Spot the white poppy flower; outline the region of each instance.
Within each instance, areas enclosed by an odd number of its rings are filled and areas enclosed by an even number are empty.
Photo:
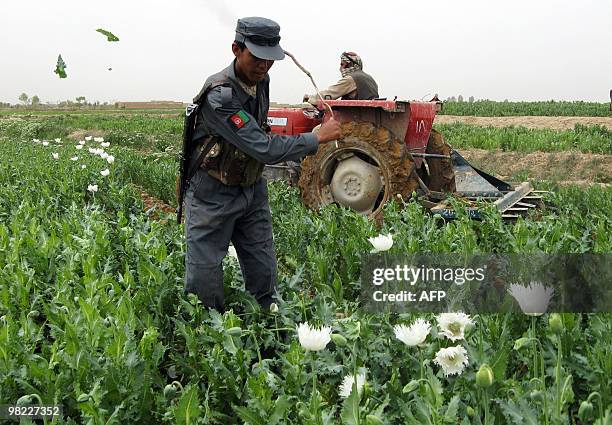
[[[299,325],[297,329],[299,341],[303,348],[308,351],[319,351],[325,348],[331,339],[331,327],[326,327],[316,328],[312,327],[306,322]]]
[[[234,246],[230,244],[228,248],[228,255],[232,258],[236,258],[234,259],[238,260],[238,257],[237,252]]]
[[[92,148],[88,148],[89,153],[93,154],[97,154],[97,149]]]
[[[115,159],[114,156],[110,155],[108,155],[106,159],[109,164],[110,164],[114,163]]]
[[[110,146],[110,142],[102,142],[100,146],[104,147],[108,147]]]
[[[452,374],[460,375],[468,364],[468,357],[465,348],[461,346],[454,346],[456,347],[441,348],[437,353],[434,360],[435,363],[442,367],[445,376],[454,375]]]
[[[423,319],[419,318],[412,325],[408,326],[402,324],[394,326],[394,332],[397,339],[398,339],[408,346],[418,346],[423,344],[431,329],[431,325]]]
[[[111,172],[107,169],[106,169],[102,171],[101,170],[100,174],[105,177],[109,175],[110,173]]]
[[[452,341],[464,339],[464,334],[466,326],[474,324],[473,323],[468,314],[462,313],[441,313],[437,318],[437,320],[441,333]]]
[[[272,313],[277,313],[279,310],[279,308],[277,304],[275,303],[271,303],[269,307],[269,311]]]
[[[60,143],[61,142],[61,138],[56,138],[53,140],[57,143]]]
[[[75,156],[70,158],[72,161],[77,161],[79,159],[78,156]]]
[[[527,315],[538,316],[546,312],[548,305],[554,293],[554,288],[550,287],[546,287],[540,282],[531,282],[528,287],[517,284],[511,284],[508,293],[517,300],[522,311]]]
[[[92,136],[86,136],[85,139],[87,141],[91,141],[92,140]]]
[[[81,166],[81,169],[85,169],[86,167],[85,163],[84,165],[83,163]]]
[[[356,382],[357,392],[360,397],[366,382],[366,376],[364,372],[362,372],[355,375],[348,375],[344,377],[342,382],[339,387],[339,396],[345,399],[349,397],[352,391],[354,383]]]
[[[393,244],[393,240],[392,235],[379,235],[375,237],[368,238],[369,241],[373,246],[374,249],[369,253],[374,253],[386,251],[391,248]]]
[[[52,153],[52,155],[53,159],[57,159],[55,160],[59,159],[59,154],[57,153]]]
[[[100,157],[103,159],[107,159],[109,155],[105,152],[103,151],[99,153]]]
[[[104,140],[104,138],[102,137],[94,137],[94,141],[97,142],[103,142]]]
[[[81,150],[83,147],[83,145],[77,145],[74,147],[78,150]]]
[[[92,193],[94,193],[98,191],[98,185],[88,185],[88,186],[87,190],[91,192]]]
[[[41,141],[38,139],[34,138],[32,141],[35,143],[39,143]]]
[[[47,141],[43,141],[42,144],[44,146],[48,146],[49,144],[49,142]]]
[[[83,145],[86,143],[84,142],[86,141],[82,140],[78,142],[79,145]]]

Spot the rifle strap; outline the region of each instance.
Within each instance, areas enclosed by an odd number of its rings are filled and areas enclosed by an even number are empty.
[[[217,139],[214,137],[210,137],[206,143],[202,150],[198,156],[195,163],[191,164],[190,165],[186,181],[189,182],[193,177],[207,155],[215,144]]]

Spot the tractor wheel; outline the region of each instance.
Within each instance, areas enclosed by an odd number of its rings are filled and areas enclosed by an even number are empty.
[[[405,200],[418,188],[418,181],[413,172],[415,164],[404,143],[392,134],[389,130],[367,122],[351,122],[342,124],[342,136],[338,140],[321,144],[315,155],[309,156],[302,161],[300,178],[298,183],[303,201],[310,208],[316,210],[323,206],[336,202],[376,219],[381,220],[383,205],[394,196],[401,195]]]
[[[431,158],[427,158],[427,164],[428,172],[424,181],[430,190],[440,192],[456,192],[455,175],[451,159]],[[441,133],[432,128],[425,153],[451,156],[452,148],[444,139]]]

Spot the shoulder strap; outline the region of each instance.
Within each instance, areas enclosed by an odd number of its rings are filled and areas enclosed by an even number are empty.
[[[204,100],[209,91],[219,86],[223,86],[227,84],[232,84],[228,78],[222,78],[205,85],[198,94],[193,100],[194,103],[199,104]],[[231,87],[227,87],[230,89],[229,94],[231,101]],[[225,93],[222,92],[222,94],[225,98]]]

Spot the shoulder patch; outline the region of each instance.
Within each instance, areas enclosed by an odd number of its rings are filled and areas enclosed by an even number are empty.
[[[241,110],[229,117],[230,122],[232,122],[232,123],[236,129],[239,129],[243,127],[246,123],[250,121],[250,119],[248,115],[244,110]]]

